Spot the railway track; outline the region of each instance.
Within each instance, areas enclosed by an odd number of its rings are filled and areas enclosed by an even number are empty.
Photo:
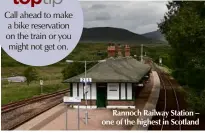
[[[170,112],[172,110],[180,111],[180,109],[178,99],[175,88],[174,88],[172,83],[169,78],[164,72],[160,72],[159,77],[160,75],[160,79],[162,83],[162,88],[164,91],[164,111],[166,111]],[[161,126],[161,130],[181,130],[181,125],[171,126],[170,124],[166,125],[162,124]],[[163,120],[168,120],[170,123],[171,119],[179,120],[180,122],[180,116],[170,116],[170,114],[167,118],[163,117]]]
[[[157,111],[164,111],[169,112],[169,114],[167,118],[166,118],[162,116],[157,116],[153,117],[153,120],[158,120],[160,119],[162,121],[168,121],[168,123],[166,124],[161,123],[161,125],[149,126],[149,130],[181,130],[181,125],[171,125],[170,123],[172,119],[177,120],[181,120],[180,116],[171,116],[171,115],[170,111],[173,110],[180,111],[180,107],[177,94],[175,88],[176,90],[174,83],[170,80],[169,75],[163,72],[154,66],[154,68],[157,72],[159,76],[161,83],[160,95],[158,101],[156,108]]]
[[[53,97],[61,94],[65,94],[65,93],[69,91],[67,90],[62,90],[54,93],[48,94],[46,94],[42,95],[27,99],[21,100],[22,101],[13,102],[8,104],[2,105],[1,110],[1,112],[2,114],[13,110],[29,104],[45,99],[50,98],[48,97]]]
[[[61,103],[63,98],[62,98],[67,92],[68,94],[68,90],[64,90],[53,93],[39,96],[38,96],[20,101],[7,104],[2,106],[1,112],[2,110],[1,117],[1,129],[4,130],[10,130],[14,129],[24,123],[35,117],[40,114],[44,112]]]
[[[158,69],[152,61],[151,63],[152,69],[158,73],[161,83],[160,95],[159,96],[158,102],[156,108],[157,111],[168,111],[170,115],[170,111],[172,110],[181,111],[191,111],[193,110],[189,110],[189,106],[186,100],[187,99],[187,95],[186,92],[182,91],[178,91],[177,88],[180,87],[180,86],[175,79],[170,78],[170,76],[166,73],[162,72],[159,68]],[[166,124],[156,125],[150,125],[148,129],[151,130],[204,130],[205,128],[205,121],[203,113],[202,115],[198,113],[199,114],[195,114],[192,116],[187,116],[182,114],[180,117],[180,115],[176,116],[168,116],[167,118],[154,116],[152,119],[155,120],[167,120],[170,122],[171,119],[178,120],[179,120],[184,124],[178,125],[171,125],[170,123],[165,125]],[[199,125],[187,125],[181,121],[187,120],[190,121],[197,121],[195,120],[199,119]]]

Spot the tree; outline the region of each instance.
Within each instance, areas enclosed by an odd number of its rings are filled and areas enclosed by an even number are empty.
[[[172,61],[173,61],[175,71],[174,75],[183,83],[201,91],[205,88],[205,81],[204,77],[205,73],[205,69],[204,65],[205,61],[205,35],[204,37],[205,29],[205,2],[178,1],[178,2],[174,1],[167,4],[168,11],[165,15],[161,23],[158,24],[160,30],[165,36],[167,40],[173,49],[174,56]]]
[[[32,81],[37,80],[38,76],[36,69],[34,67],[30,67],[30,66],[24,71],[24,75],[26,78],[27,85],[29,86],[29,85]]]
[[[193,88],[193,91],[194,95],[188,95],[189,99],[196,99],[197,96],[200,100],[195,100],[193,105],[196,104],[195,101],[199,101],[203,104],[205,101],[204,96],[200,96],[202,95],[205,89],[205,45],[205,2],[203,1],[180,1],[177,3],[174,1],[167,3],[168,12],[165,15],[163,20],[158,25],[158,26],[173,49],[172,53],[172,62],[174,71],[173,75],[181,84],[188,85],[189,88]]]
[[[85,72],[85,67],[83,66],[85,66],[84,62],[74,62],[69,64],[62,70],[61,74],[62,72],[63,78],[64,80],[72,77]],[[79,55],[79,57],[73,60],[76,61],[85,61],[85,60],[87,61],[100,60],[100,57],[98,57],[90,55]],[[86,66],[87,70],[94,66],[97,62],[87,62],[87,65]]]
[[[84,72],[84,64],[83,63],[79,63],[75,62],[70,64],[69,64],[64,68],[62,72],[63,76],[63,78],[64,80],[70,78],[83,72]]]

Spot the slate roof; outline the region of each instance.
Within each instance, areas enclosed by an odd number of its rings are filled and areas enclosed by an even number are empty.
[[[101,62],[92,67],[91,69],[87,70],[87,76],[88,78],[92,78],[92,82],[139,82],[148,72],[151,68],[149,65],[145,64],[142,63],[131,57],[124,57],[112,58],[113,57],[109,58],[104,62]],[[80,78],[84,78],[84,73],[79,75],[78,75],[64,81],[64,83],[75,82],[79,82],[80,80]]]

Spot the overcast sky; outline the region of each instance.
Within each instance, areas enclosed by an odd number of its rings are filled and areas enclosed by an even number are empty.
[[[81,5],[83,9],[85,22],[84,23],[84,27],[88,28],[93,27],[112,27],[123,28],[132,31],[132,32],[141,34],[157,30],[157,23],[162,19],[164,15],[167,10],[166,5],[167,1],[154,1],[156,2],[150,1],[128,1],[124,2],[124,1],[119,2],[101,1],[98,2],[94,1],[81,1]]]

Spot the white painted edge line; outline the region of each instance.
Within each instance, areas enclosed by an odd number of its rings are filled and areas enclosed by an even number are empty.
[[[153,86],[150,97],[149,98],[144,108],[142,109],[145,110],[149,110],[151,111],[152,109],[156,109],[156,106],[158,101],[160,90],[160,80],[158,74],[157,75],[156,71],[152,71],[154,79],[153,78],[154,83],[153,81]],[[133,126],[131,130],[148,130],[149,125],[145,127],[142,125],[136,125],[134,126]],[[138,119],[147,119],[152,120],[152,116],[142,116],[138,117]],[[155,83],[158,82],[158,84]],[[153,74],[155,73],[156,75]]]

